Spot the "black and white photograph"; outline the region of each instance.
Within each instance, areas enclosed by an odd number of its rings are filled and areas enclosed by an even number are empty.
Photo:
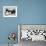
[[[33,25],[29,24],[19,24],[18,27],[18,41],[20,44],[18,45],[23,46],[30,46],[35,43],[36,43],[36,44],[40,42],[41,43],[42,42],[46,42],[46,25],[35,25],[31,24]]]
[[[3,6],[3,17],[17,17],[17,6]]]

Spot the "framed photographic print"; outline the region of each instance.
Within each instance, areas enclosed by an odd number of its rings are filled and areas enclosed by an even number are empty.
[[[17,6],[3,6],[3,17],[17,17]]]
[[[18,39],[19,37],[18,41],[20,42],[21,40],[25,40],[28,41],[26,40],[37,41],[46,41],[46,25],[42,24],[44,25],[40,24],[42,25],[37,24],[33,25],[35,24],[22,24],[18,25]]]

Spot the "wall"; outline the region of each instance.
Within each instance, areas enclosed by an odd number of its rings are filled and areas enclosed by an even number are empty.
[[[15,32],[16,32],[16,35],[18,31],[17,28],[17,24],[46,24],[46,0],[0,0],[0,44],[7,44],[8,42],[7,35],[8,37],[9,32],[12,32],[10,31]],[[6,5],[17,5],[18,7],[18,17],[16,18],[4,18],[3,15],[3,6],[5,6]],[[16,42],[17,44],[17,39]]]
[[[13,5],[17,6],[16,5],[18,6],[18,0],[13,0],[15,1],[11,0],[0,0],[0,44],[7,44],[9,42],[8,38],[8,34],[11,32],[16,32],[16,36],[17,34],[18,30],[17,32],[17,27],[18,19],[14,17],[15,18],[7,18],[3,17],[3,6],[7,6],[8,4],[8,6],[12,5],[15,6]],[[17,38],[15,42],[18,43]]]

